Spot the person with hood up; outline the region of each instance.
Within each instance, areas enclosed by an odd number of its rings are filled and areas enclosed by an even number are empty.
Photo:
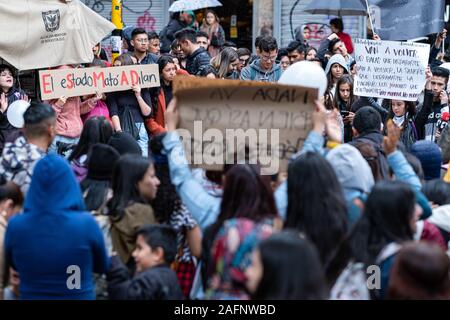
[[[440,178],[441,174],[442,156],[441,151],[439,147],[436,143],[429,141],[422,140],[414,143],[411,148],[411,153],[419,159],[421,163],[424,173],[424,177],[426,181]]]
[[[346,63],[345,59],[341,54],[337,54],[332,56],[328,62],[326,66],[325,73],[327,77],[327,81],[328,85],[325,94],[325,105],[327,109],[331,110],[335,107],[334,102],[336,94],[337,83],[341,77],[345,74],[349,74],[349,70]]]
[[[276,59],[278,54],[278,47],[276,39],[270,36],[266,36],[261,39],[258,43],[259,54],[259,58],[254,61],[248,66],[242,69],[240,76],[240,80],[249,80],[267,82],[277,82],[281,76],[282,72],[280,65],[276,63]]]
[[[102,233],[95,220],[90,213],[86,211],[80,188],[67,161],[55,154],[50,154],[38,162],[35,168],[32,181],[25,202],[23,213],[12,218],[9,222],[5,237],[5,255],[7,263],[20,274],[20,291],[21,299],[95,299],[93,273],[107,273],[109,266],[109,259],[106,251]]]

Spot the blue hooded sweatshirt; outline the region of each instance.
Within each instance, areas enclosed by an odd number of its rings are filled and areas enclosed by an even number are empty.
[[[25,202],[23,213],[12,218],[7,227],[5,238],[5,247],[6,259],[19,274],[21,299],[95,299],[93,273],[106,273],[109,266],[109,260],[100,228],[90,213],[86,212],[80,188],[67,161],[56,154],[50,154],[39,161],[36,165],[29,190]]]

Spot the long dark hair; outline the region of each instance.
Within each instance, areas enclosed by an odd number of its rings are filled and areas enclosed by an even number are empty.
[[[259,165],[242,164],[238,164],[231,167],[226,173],[222,199],[219,216],[214,224],[209,228],[204,238],[207,242],[214,240],[215,236],[225,221],[232,218],[246,218],[258,222],[266,218],[272,218],[276,217],[278,213],[275,204],[273,193],[271,189],[269,180],[262,178],[259,173],[260,169]]]
[[[171,55],[165,54],[167,55],[163,55],[157,60],[160,77],[160,83],[161,85],[159,87],[151,88],[150,89],[152,104],[152,115],[156,115],[156,111],[158,107],[158,97],[164,85],[162,73],[164,68],[170,63],[174,63],[173,57]],[[173,86],[171,82],[170,87]]]
[[[339,109],[340,105],[345,106],[345,110],[350,111],[352,105],[355,101],[355,97],[353,93],[353,78],[350,76],[352,75],[344,74],[338,81],[336,85],[336,93],[334,99],[334,107]],[[348,104],[341,99],[339,89],[342,84],[348,84],[350,87],[350,96]]]
[[[404,120],[403,127],[404,129],[408,124],[408,120],[413,119],[416,113],[416,103],[413,101],[406,101],[400,100],[405,103],[405,116],[408,115],[408,118]],[[392,100],[386,100],[386,102],[383,101],[385,106],[388,108],[389,112],[388,119],[393,119],[395,115],[392,109]],[[392,99],[395,100],[397,99]]]
[[[240,164],[229,169],[226,175],[220,211],[217,221],[218,224],[222,224],[226,220],[233,218],[244,217],[255,221],[259,221],[268,217],[275,217],[277,214],[274,197],[268,181],[262,178],[259,173],[260,169],[258,165]]]
[[[172,56],[170,55],[163,55],[157,60],[159,71],[161,83],[163,83],[162,72],[165,67],[170,63],[174,64],[174,61]]]
[[[144,176],[150,165],[152,165],[152,159],[137,155],[126,154],[126,155],[121,156],[114,168],[112,180],[113,197],[109,201],[107,205],[109,210],[109,214],[119,219],[123,216],[125,208],[134,203],[147,203],[148,201],[141,196],[138,187],[138,183]]]
[[[101,143],[106,144],[109,140],[113,133],[113,129],[109,121],[105,117],[101,116],[102,117],[93,117],[88,119],[85,123],[78,143],[74,150],[71,154],[68,160],[71,161],[75,160],[84,155],[88,154],[89,150],[91,146],[97,143]]]
[[[263,275],[257,289],[252,298],[256,300],[278,300],[282,299],[291,300],[310,300],[327,299],[328,295],[324,272],[320,260],[317,250],[311,242],[306,239],[300,237],[298,232],[285,232],[273,235],[259,244],[259,250],[263,267]]]
[[[203,284],[207,284],[207,278],[210,273],[209,269],[211,261],[210,251],[215,237],[226,220],[234,218],[247,218],[256,222],[262,221],[266,218],[273,218],[277,217],[277,211],[273,194],[270,185],[270,178],[266,179],[259,175],[260,169],[259,165],[241,164],[236,164],[226,169],[225,181],[219,216],[215,222],[205,230],[202,242],[202,252],[203,256],[202,273]]]
[[[346,239],[348,221],[347,208],[343,192],[333,168],[325,158],[317,153],[307,152],[290,163],[288,170],[288,202],[285,228],[293,228],[305,234],[316,246],[321,260],[324,266],[335,265],[332,261],[335,257],[336,252]],[[327,276],[331,283],[337,270],[327,270]],[[348,261],[343,261],[337,268],[344,268]]]
[[[383,248],[387,245],[393,242],[399,243],[413,239],[413,231],[411,227],[411,222],[414,212],[416,200],[414,193],[409,186],[402,182],[398,181],[381,181],[375,185],[366,202],[364,212],[352,231],[350,238],[351,245],[355,256],[358,261],[366,264],[367,266],[375,264],[378,256]]]
[[[162,140],[166,135],[165,133],[157,135],[152,138],[149,145],[152,155],[155,159],[155,167],[156,175],[160,182],[155,199],[150,202],[155,212],[155,215],[159,223],[169,223],[171,215],[175,212],[177,212],[182,209],[182,202],[177,192],[175,187],[172,183],[170,177],[169,167],[166,156],[161,153],[163,147]]]
[[[87,211],[95,211],[99,209],[104,203],[106,199],[110,185],[110,180],[96,180],[86,177],[80,184],[83,194],[87,193],[84,199]]]

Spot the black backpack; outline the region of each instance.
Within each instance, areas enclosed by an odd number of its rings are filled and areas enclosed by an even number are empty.
[[[390,178],[390,168],[387,159],[387,157],[382,147],[371,140],[363,137],[357,139],[358,142],[368,143],[372,145],[377,153],[377,161],[379,165],[380,170],[382,179],[385,180],[389,180]]]

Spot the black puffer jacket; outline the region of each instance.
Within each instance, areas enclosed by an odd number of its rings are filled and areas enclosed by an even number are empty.
[[[161,44],[161,53],[169,53],[170,51],[172,42],[175,40],[175,33],[180,30],[187,27],[187,25],[182,22],[178,19],[171,19],[168,24],[168,25],[164,27],[161,31],[159,35]]]
[[[128,270],[117,255],[111,258],[111,268],[107,276],[109,298],[113,300],[182,300],[183,296],[175,272],[167,265],[159,265],[146,270],[131,278]]]
[[[16,133],[20,130],[11,125],[8,120],[7,117],[7,111],[6,109],[5,113],[0,112],[0,155],[3,150],[5,142],[6,143],[9,136],[14,133]],[[21,90],[16,88],[12,88],[7,94],[8,102],[8,106],[15,101],[21,99],[21,97],[26,94]]]
[[[195,75],[205,67],[209,65],[210,63],[211,58],[208,52],[202,47],[198,49],[193,53],[187,57],[186,67],[186,71],[191,75]]]

